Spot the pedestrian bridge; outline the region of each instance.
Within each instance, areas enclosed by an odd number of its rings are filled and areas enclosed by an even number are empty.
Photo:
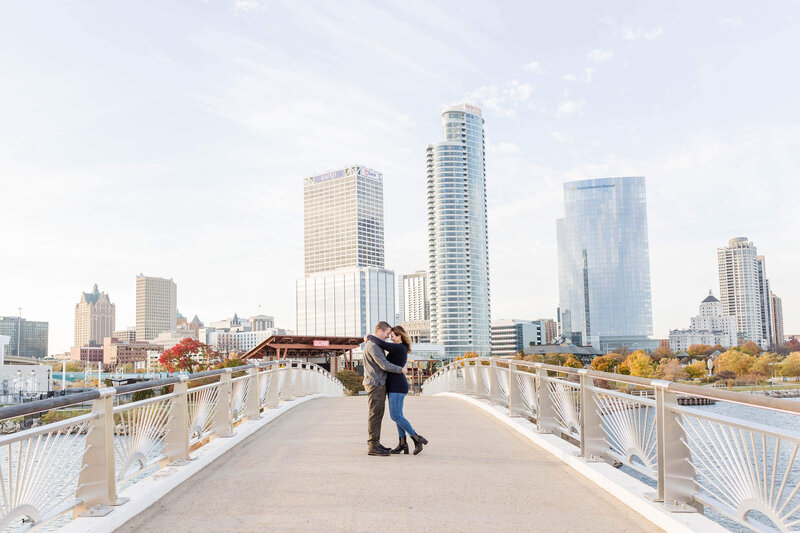
[[[728,528],[795,531],[800,521],[800,476],[795,465],[800,436],[794,431],[678,404],[678,395],[694,395],[796,418],[797,403],[652,380],[500,359],[473,359],[448,365],[425,383],[423,396],[407,398],[405,415],[430,442],[420,455],[367,456],[366,451],[366,398],[344,396],[341,384],[321,368],[309,363],[277,361],[96,391],[0,409],[0,420],[22,418],[33,427],[0,437],[1,527],[12,530],[111,531],[360,531],[422,529],[436,531],[658,531],[713,531]],[[383,443],[395,445],[396,431],[386,412]],[[631,391],[653,391],[652,397]]]

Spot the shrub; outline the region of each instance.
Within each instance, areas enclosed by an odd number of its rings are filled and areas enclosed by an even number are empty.
[[[354,371],[348,370],[341,370],[334,376],[341,382],[351,395],[359,394],[357,393],[365,390],[363,383],[363,377]]]

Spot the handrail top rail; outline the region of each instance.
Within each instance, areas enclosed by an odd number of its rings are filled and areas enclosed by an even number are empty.
[[[423,383],[423,387],[429,381],[441,375],[448,369],[454,369],[472,366],[471,362],[478,362],[503,363],[512,366],[546,370],[576,375],[585,375],[592,378],[625,383],[655,388],[660,380],[627,375],[604,372],[590,369],[580,369],[529,361],[491,357],[477,357],[457,360],[443,367]],[[722,390],[715,388],[671,382],[667,382],[665,391],[676,393],[680,393],[743,405],[800,415],[800,402],[782,398],[776,398],[731,391]]]
[[[239,366],[210,370],[191,374],[181,373],[176,373],[170,377],[126,385],[122,385],[116,388],[96,389],[68,395],[44,399],[0,408],[0,421],[36,414],[73,405],[83,404],[100,398],[106,389],[113,390],[115,395],[129,394],[140,391],[167,386],[184,381],[191,381],[254,368],[264,368],[278,365],[306,365],[310,368],[324,369],[315,363],[293,359],[283,359],[268,361],[259,361]]]

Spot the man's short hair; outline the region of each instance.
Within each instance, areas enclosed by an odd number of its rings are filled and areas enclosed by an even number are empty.
[[[382,331],[389,329],[391,329],[391,325],[388,323],[384,321],[380,321],[375,327],[375,332]]]

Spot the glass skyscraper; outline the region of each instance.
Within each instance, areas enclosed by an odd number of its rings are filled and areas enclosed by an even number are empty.
[[[491,341],[490,303],[485,160],[484,122],[479,108],[464,104],[448,109],[442,114],[444,141],[427,147],[427,185],[430,309],[432,342],[445,346],[446,358],[455,357],[470,351],[489,356]]]
[[[48,356],[48,344],[49,322],[31,321],[19,317],[0,317],[0,335],[9,336],[9,341],[5,351],[5,356],[18,356],[34,358],[43,358]]]
[[[571,342],[580,345],[590,345],[605,351],[624,346],[633,349],[653,349],[655,342],[648,339],[652,334],[652,311],[645,183],[644,177],[620,177],[568,182],[564,184],[565,216],[557,221],[560,315],[562,335]]]

